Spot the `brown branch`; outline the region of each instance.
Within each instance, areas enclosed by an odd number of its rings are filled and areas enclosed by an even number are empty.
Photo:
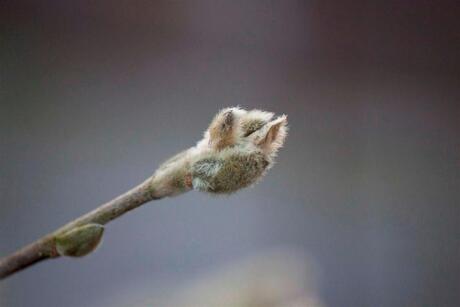
[[[184,164],[176,162],[175,167],[171,167],[166,170],[162,169],[153,176],[134,188],[88,213],[70,222],[52,233],[47,235],[28,245],[8,256],[0,259],[0,279],[5,278],[34,264],[47,259],[56,258],[62,256],[83,256],[91,252],[98,244],[102,235],[103,227],[101,226],[142,205],[152,200],[160,199],[166,196],[171,196],[189,190],[189,187],[185,183],[184,169],[186,169]]]

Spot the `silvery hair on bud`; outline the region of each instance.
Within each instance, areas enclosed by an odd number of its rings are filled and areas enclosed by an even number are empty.
[[[205,133],[203,139],[199,141],[197,145],[177,155],[164,163],[156,173],[160,175],[168,170],[175,169],[172,176],[171,185],[165,189],[194,189],[211,193],[221,194],[230,193],[251,185],[259,180],[273,164],[278,151],[282,146],[287,134],[287,117],[284,115],[274,118],[274,113],[258,110],[247,111],[237,107],[222,109],[214,118]]]

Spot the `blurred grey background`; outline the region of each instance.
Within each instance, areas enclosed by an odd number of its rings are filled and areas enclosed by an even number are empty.
[[[132,187],[151,174],[160,162],[196,142],[217,110],[231,105],[288,113],[291,131],[277,164],[260,184],[230,197],[212,197],[194,192],[145,206],[109,224],[100,250],[84,259],[46,261],[0,283],[0,306],[107,306],[115,294],[145,296],[167,282],[180,283],[209,270],[264,250],[285,247],[303,250],[316,265],[319,296],[326,306],[460,306],[459,202],[460,198],[460,13],[457,1],[127,1],[3,1],[0,5],[0,255],[7,254]]]

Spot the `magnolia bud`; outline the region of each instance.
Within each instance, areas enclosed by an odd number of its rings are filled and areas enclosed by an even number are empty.
[[[273,120],[274,113],[257,110],[246,111],[240,108],[227,108],[217,114],[204,134],[204,138],[193,147],[175,156],[167,161],[159,168],[154,177],[157,181],[163,183],[158,185],[153,195],[173,195],[191,189],[213,193],[231,193],[251,185],[259,180],[273,164],[277,152],[283,145],[287,132],[287,117],[283,115]]]

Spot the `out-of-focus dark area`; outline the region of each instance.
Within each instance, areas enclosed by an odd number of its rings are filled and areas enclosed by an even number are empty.
[[[196,143],[213,115],[223,107],[238,105],[288,114],[291,130],[276,166],[259,185],[228,197],[213,197],[195,192],[147,205],[109,224],[101,248],[86,258],[45,261],[0,283],[0,306],[151,306],[161,289],[187,288],[187,284],[246,259],[276,249],[301,251],[314,273],[293,280],[314,280],[316,298],[325,306],[460,306],[460,208],[460,11],[458,1],[125,1],[7,1],[0,2],[0,255],[5,255],[121,193],[150,175],[165,158]],[[216,296],[214,276],[208,286],[204,281],[198,282],[200,291]],[[292,267],[278,280],[271,289],[284,289],[279,283],[290,279]],[[244,278],[238,276],[236,284],[246,290]],[[251,276],[265,276],[255,269]]]

